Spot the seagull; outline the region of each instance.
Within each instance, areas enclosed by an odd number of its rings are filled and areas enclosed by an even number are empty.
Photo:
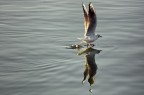
[[[97,19],[95,11],[92,3],[90,1],[89,6],[89,12],[88,12],[84,3],[82,1],[82,5],[84,16],[84,27],[85,29],[84,38],[78,38],[81,40],[86,43],[87,43],[87,48],[90,44],[90,46],[94,46],[95,45],[91,43],[93,42],[99,38],[102,37],[101,35],[97,34],[95,34],[95,32],[97,24]]]

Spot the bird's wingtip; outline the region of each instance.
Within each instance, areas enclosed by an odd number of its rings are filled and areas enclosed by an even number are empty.
[[[93,5],[91,1],[89,4],[90,7],[93,7]]]
[[[84,8],[85,5],[82,1],[82,5]]]

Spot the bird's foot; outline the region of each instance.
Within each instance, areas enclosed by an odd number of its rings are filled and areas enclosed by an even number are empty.
[[[96,46],[93,44],[87,44],[87,48],[92,47]]]
[[[92,47],[96,46],[94,44],[90,44],[91,48]]]

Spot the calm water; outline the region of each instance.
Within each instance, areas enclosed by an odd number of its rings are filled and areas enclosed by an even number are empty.
[[[82,85],[83,75],[85,68],[85,55],[78,56],[76,50],[68,49],[64,47],[78,42],[77,38],[82,37],[84,32],[83,21],[83,15],[80,0],[0,0],[0,91],[1,95],[70,95],[144,95],[144,26],[144,0],[92,0],[96,10],[98,19],[97,33],[98,33],[104,37],[95,42],[96,46],[93,48],[97,49],[102,50],[100,53],[95,55],[95,61],[98,67],[96,76],[95,77],[95,82],[92,88],[93,93],[89,93],[90,86],[86,79],[85,85]],[[86,5],[88,5],[88,1],[84,0]]]

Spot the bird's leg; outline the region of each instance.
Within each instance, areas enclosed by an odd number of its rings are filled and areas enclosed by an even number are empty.
[[[79,45],[80,45],[84,42],[80,42],[78,43],[76,44]]]
[[[80,42],[74,45],[76,45],[76,48],[78,48],[82,46],[83,42]]]
[[[91,43],[87,43],[87,49],[90,45],[91,47]]]
[[[94,47],[95,45],[94,44],[90,44],[90,46]]]

